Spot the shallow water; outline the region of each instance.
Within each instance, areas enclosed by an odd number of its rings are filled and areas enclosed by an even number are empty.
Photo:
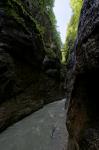
[[[2,133],[0,135],[0,150],[64,150],[66,149],[67,139],[68,136],[65,123],[66,117],[65,103],[65,99],[47,105],[43,108],[20,121],[10,127]]]

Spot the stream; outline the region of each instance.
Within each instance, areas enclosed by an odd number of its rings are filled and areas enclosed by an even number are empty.
[[[45,106],[41,109],[37,111],[29,116],[18,122],[8,128],[3,132],[0,135],[0,150],[66,150],[67,140],[68,136],[65,123],[66,121],[65,98],[63,100],[55,102],[52,103]]]

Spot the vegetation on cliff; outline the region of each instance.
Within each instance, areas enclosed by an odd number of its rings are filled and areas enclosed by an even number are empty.
[[[8,126],[29,114],[37,110],[46,104],[56,100],[64,98],[63,82],[59,79],[61,79],[60,68],[61,68],[60,61],[60,43],[61,43],[60,39],[59,34],[56,30],[56,22],[55,17],[53,11],[53,7],[54,1],[42,0],[0,0],[0,81],[0,131],[4,130]]]
[[[64,60],[63,60],[65,63],[68,62],[68,60],[69,52],[73,49],[75,40],[76,38],[78,26],[79,18],[82,5],[82,2],[84,1],[80,0],[70,0],[70,7],[71,5],[73,15],[72,16],[70,21],[68,25],[67,31],[67,35],[65,43],[62,52],[63,50]]]
[[[40,29],[41,29],[42,34],[44,42],[46,52],[49,57],[60,57],[60,56],[61,40],[59,32],[57,32],[56,27],[56,21],[55,16],[53,11],[54,1],[56,0],[37,0],[39,1],[34,0],[32,0],[36,2],[33,2],[34,12],[35,16],[34,17],[38,24]],[[36,11],[35,9],[36,7]],[[35,5],[37,6],[34,6]]]
[[[41,39],[42,37],[42,41],[44,45],[45,53],[50,57],[54,57],[52,58],[59,57],[60,57],[60,55],[61,41],[59,32],[57,32],[56,27],[56,21],[55,16],[53,11],[54,1],[55,0],[37,0],[39,1],[33,0],[29,0],[31,1],[26,0],[22,1],[23,0],[6,0],[6,2],[5,9],[8,15],[9,16],[13,17],[17,22],[21,26],[28,32],[27,25],[25,24],[28,24],[28,20],[30,21],[34,28],[36,28],[37,31],[40,36]],[[27,22],[23,21],[27,19]],[[25,18],[23,17],[24,15],[25,17]]]

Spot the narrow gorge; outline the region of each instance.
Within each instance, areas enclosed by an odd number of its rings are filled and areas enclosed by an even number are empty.
[[[98,106],[99,104],[98,99],[99,73],[99,1],[97,0],[84,0],[83,2],[83,6],[81,12],[79,24],[78,29],[77,37],[74,48],[71,54],[70,62],[75,62],[73,66],[67,72],[71,72],[70,79],[68,76],[67,83],[67,93],[68,101],[70,101],[69,107],[67,115],[67,126],[69,133],[69,150],[99,150],[99,117],[98,115],[99,111]],[[72,60],[75,59],[75,61]]]
[[[56,27],[56,19],[53,10],[54,4],[54,0],[0,0],[0,133],[0,150],[74,150],[99,150],[99,126],[98,107],[99,103],[98,101],[99,71],[99,27],[98,29],[99,21],[99,0],[70,0],[70,6],[72,10],[72,15],[67,30],[67,37],[64,45],[62,45],[60,35]]]
[[[64,75],[60,74],[61,66],[60,59],[61,55],[60,50],[60,44],[58,38],[58,34],[56,31],[54,23],[54,16],[51,11],[53,3],[53,1],[47,2],[32,0],[4,0],[6,1],[1,0],[0,3],[0,131],[1,131],[13,123],[19,120],[29,114],[37,110],[42,107],[46,104],[53,101],[61,99],[65,97],[63,85],[64,87]],[[51,7],[47,11],[47,6]]]

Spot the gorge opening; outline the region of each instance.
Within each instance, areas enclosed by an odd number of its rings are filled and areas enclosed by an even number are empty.
[[[70,1],[68,0],[63,0],[62,2],[58,0],[55,0],[54,4],[54,8],[53,8],[55,16],[56,16],[57,24],[57,28],[58,32],[60,32],[61,39],[63,44],[65,43],[66,37],[66,33],[68,24],[72,14],[72,11],[70,7]]]

